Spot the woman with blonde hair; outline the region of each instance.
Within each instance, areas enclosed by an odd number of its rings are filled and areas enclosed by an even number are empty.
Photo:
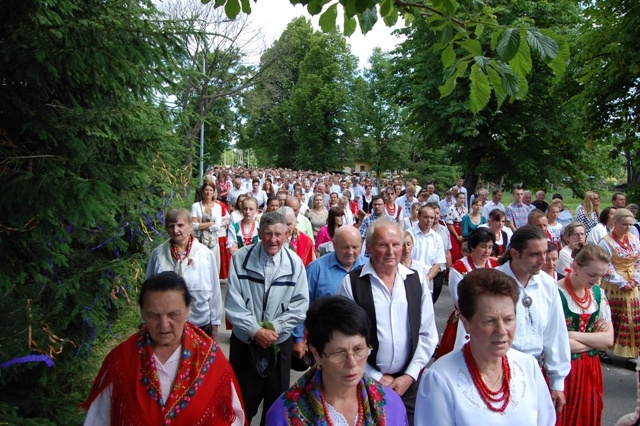
[[[611,257],[611,264],[602,284],[611,305],[615,339],[613,345],[613,351],[615,355],[635,360],[638,355],[638,347],[640,343],[640,304],[637,285],[640,278],[640,250],[637,239],[630,232],[633,225],[633,214],[625,208],[617,209],[613,217],[614,225],[612,232],[601,239],[598,245],[606,250]]]
[[[613,326],[611,322],[611,311],[606,297],[599,285],[601,278],[606,275],[611,259],[606,250],[594,244],[578,243],[572,253],[573,257],[571,272],[558,282],[559,290],[568,330],[571,353],[571,372],[565,379],[565,390],[566,404],[558,415],[556,425],[600,425],[603,411],[603,385],[602,370],[598,354],[600,350],[606,350],[613,342]]]
[[[576,221],[583,224],[585,227],[587,236],[593,227],[594,228],[599,222],[600,206],[600,195],[594,191],[587,191],[582,205],[578,206],[576,210]]]

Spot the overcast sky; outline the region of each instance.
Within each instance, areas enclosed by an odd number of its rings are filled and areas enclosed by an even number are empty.
[[[315,27],[319,29],[318,21],[319,15],[312,17],[307,13],[306,8],[301,5],[293,6],[289,0],[259,0],[255,2],[251,1],[251,20],[262,27],[268,47],[279,37],[287,25],[294,18],[300,16],[311,18]],[[351,46],[352,53],[358,57],[361,68],[366,65],[373,48],[378,47],[385,51],[392,50],[401,39],[391,35],[392,29],[387,27],[380,19],[371,31],[363,36],[359,27],[354,34],[346,39]],[[340,14],[336,22],[342,22],[342,15]]]

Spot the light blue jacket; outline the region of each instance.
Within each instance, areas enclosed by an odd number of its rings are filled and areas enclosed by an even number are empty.
[[[260,254],[263,243],[259,242],[242,248],[232,256],[225,302],[225,310],[227,318],[233,325],[233,333],[237,338],[246,343],[250,342],[261,327],[258,323],[262,321],[267,321],[272,323],[279,337],[276,343],[280,344],[289,338],[295,326],[299,323],[304,321],[309,304],[309,295],[307,279],[304,266],[300,258],[292,251],[283,247],[280,252],[281,256],[280,266],[269,289],[268,294],[265,301],[265,289],[263,267],[260,263]]]

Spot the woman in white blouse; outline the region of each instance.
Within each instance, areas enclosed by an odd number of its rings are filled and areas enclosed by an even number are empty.
[[[516,328],[516,306],[519,296],[518,285],[514,279],[495,269],[483,268],[468,273],[458,287],[458,305],[461,314],[460,318],[470,336],[469,343],[465,344],[462,350],[452,352],[437,360],[424,374],[421,380],[416,403],[415,426],[485,425],[498,426],[504,425],[543,426],[554,425],[556,414],[546,382],[535,358],[511,348]]]

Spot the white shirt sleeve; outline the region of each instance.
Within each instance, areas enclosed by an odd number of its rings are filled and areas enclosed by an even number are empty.
[[[416,402],[414,421],[414,426],[450,426],[456,424],[454,415],[456,409],[453,396],[446,381],[440,378],[439,374],[429,369],[427,369],[421,379]]]
[[[110,406],[112,386],[109,386],[101,392],[91,404],[88,410],[84,423],[85,426],[110,426]]]
[[[243,409],[242,404],[234,386],[233,383],[230,383],[232,395],[232,407],[235,413],[236,417],[235,421],[230,426],[244,426],[245,420],[245,414]]]
[[[458,295],[457,290],[459,282],[461,281],[463,277],[461,273],[457,271],[453,266],[449,270],[449,290],[453,303],[457,308],[458,299]]]
[[[550,383],[550,388],[553,390],[564,391],[564,380],[570,371],[571,363],[571,355],[567,328],[559,292],[555,289],[549,309],[550,318],[543,335],[543,351],[545,358],[545,364]]]

